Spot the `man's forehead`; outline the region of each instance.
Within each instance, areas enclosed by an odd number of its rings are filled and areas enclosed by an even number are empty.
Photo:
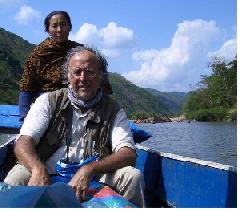
[[[72,63],[85,63],[98,64],[98,61],[96,55],[92,52],[85,50],[78,53],[76,53],[71,57],[70,61],[70,65]]]
[[[73,57],[89,59],[96,59],[96,55],[92,52],[85,50],[82,51],[77,53],[76,53],[71,57]]]
[[[98,62],[96,55],[92,52],[88,51],[81,51],[83,52],[75,53],[71,58],[69,64],[70,66],[73,62],[74,64],[77,63],[89,63],[93,65],[93,64],[97,65],[99,64],[99,60]]]

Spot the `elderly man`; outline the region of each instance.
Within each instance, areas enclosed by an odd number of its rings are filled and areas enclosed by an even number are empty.
[[[136,157],[135,147],[132,138],[125,111],[121,108],[117,102],[102,93],[102,85],[104,80],[107,76],[107,62],[103,56],[97,50],[86,47],[78,47],[71,50],[68,54],[67,59],[64,65],[64,69],[70,83],[68,89],[64,88],[53,92],[46,93],[39,97],[32,106],[27,116],[16,140],[15,153],[19,163],[15,166],[10,171],[4,181],[12,185],[25,185],[38,186],[49,185],[51,181],[50,175],[56,173],[55,167],[58,161],[64,160],[68,163],[79,163],[86,158],[99,155],[99,159],[78,169],[68,184],[75,190],[78,199],[84,198],[93,175],[101,182],[105,183],[113,187],[117,192],[130,201],[139,206],[144,206],[142,181],[140,171],[134,168]]]

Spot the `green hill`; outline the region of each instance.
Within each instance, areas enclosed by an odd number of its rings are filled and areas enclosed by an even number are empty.
[[[130,116],[134,114],[137,115],[145,114],[146,115],[161,114],[165,114],[169,111],[168,110],[160,100],[152,94],[146,90],[142,88],[138,87],[120,75],[116,73],[110,73],[109,75],[109,79],[113,89],[113,98],[117,99],[124,107]]]
[[[187,99],[190,95],[189,93],[181,92],[161,92],[157,90],[149,88],[145,89],[155,96],[159,98],[159,99],[164,105],[168,110],[168,111],[170,114],[174,114],[181,113],[181,112],[183,105]]]
[[[119,101],[131,117],[135,117],[165,114],[171,114],[180,112],[187,93],[172,93],[162,92],[152,89],[144,89],[135,85],[120,75],[115,73],[109,73],[109,79],[113,89],[113,98]],[[19,81],[21,77],[26,58],[35,46],[22,38],[12,33],[0,28],[0,76],[1,74],[0,83],[0,104],[17,104],[18,100],[19,86]]]
[[[0,28],[0,77],[1,75],[0,82],[0,104],[15,104],[17,100],[18,96],[19,85],[19,81],[22,74],[24,63],[26,58],[31,52],[35,45],[29,43],[20,37],[10,32],[6,31],[2,28]]]

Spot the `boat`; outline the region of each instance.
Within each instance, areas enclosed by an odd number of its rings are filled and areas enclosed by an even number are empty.
[[[237,208],[237,171],[236,167],[221,164],[210,161],[201,160],[194,158],[186,157],[170,153],[164,153],[145,147],[138,142],[137,146],[137,156],[136,167],[141,170],[144,177],[145,187],[144,191],[146,207],[151,208],[167,207],[180,208]],[[0,194],[0,207],[100,207],[134,207],[125,200],[124,204],[114,191],[109,191],[110,188],[104,188],[110,195],[100,200],[101,195],[98,194],[102,189],[96,192],[94,197],[84,204],[80,204],[75,197],[74,193],[66,184],[56,183],[52,185],[39,187],[16,186],[10,189],[7,185],[3,185]],[[18,133],[22,123],[19,120],[18,106],[14,105],[0,105],[0,134],[14,134]],[[4,170],[3,166],[9,158],[9,150],[11,146],[11,139],[4,145],[0,146],[0,182],[3,180]],[[30,205],[29,201],[25,203],[28,198],[39,196],[39,189],[42,197]],[[13,201],[11,197],[17,193],[18,205],[15,200]],[[110,197],[110,204],[106,204]]]

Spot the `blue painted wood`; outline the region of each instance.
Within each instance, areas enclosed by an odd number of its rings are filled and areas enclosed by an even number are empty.
[[[236,190],[229,191],[234,186],[236,187],[236,175],[235,173],[206,166],[204,166],[188,162],[184,162],[170,159],[166,158],[162,158],[162,165],[164,184],[164,188],[166,191],[168,201],[169,199],[177,207],[233,207],[237,206],[230,203],[236,202]],[[229,177],[233,177],[231,178],[229,182]],[[232,187],[229,184],[233,185]]]
[[[188,162],[181,161],[170,158],[162,157],[156,153],[150,153],[144,150],[138,150],[137,166],[144,174],[146,188],[145,192],[147,205],[152,206],[157,205],[157,201],[164,201],[173,207],[178,207],[187,208],[191,207],[210,208],[233,207],[237,207],[237,173],[234,171],[221,169]]]
[[[0,115],[0,128],[8,128],[19,129],[21,127],[22,123],[22,122],[19,121],[19,117],[17,116],[11,116],[7,117],[7,118],[6,120],[6,116],[4,116]]]
[[[0,105],[0,130],[1,128],[14,129],[19,129],[21,127],[22,123],[23,122],[19,121],[19,107],[16,105]]]
[[[19,116],[19,109],[18,105],[0,105],[0,115],[8,115],[15,116]]]

